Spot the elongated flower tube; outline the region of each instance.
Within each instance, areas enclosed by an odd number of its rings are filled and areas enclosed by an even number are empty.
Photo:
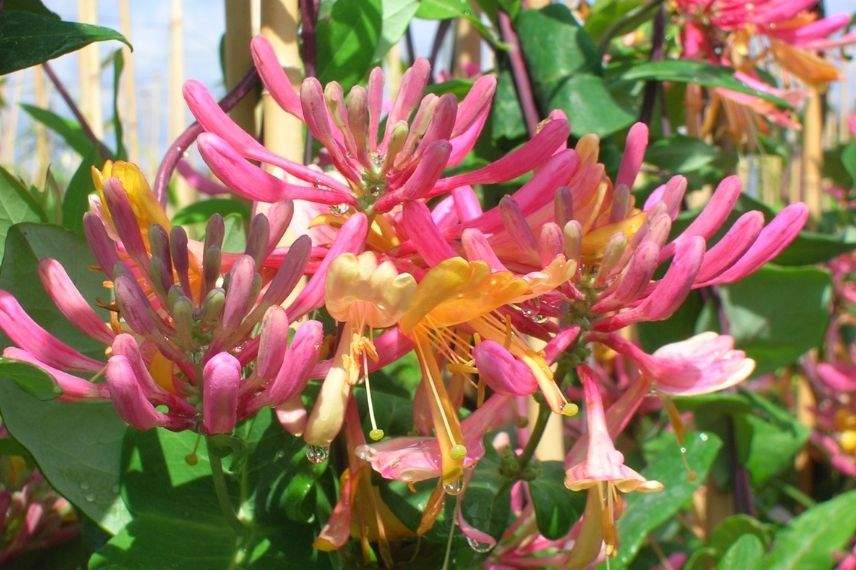
[[[280,308],[302,276],[310,251],[309,237],[298,238],[281,256],[275,269],[264,265],[288,225],[292,205],[286,201],[274,206],[267,215],[258,214],[251,220],[244,254],[222,252],[225,226],[220,216],[210,218],[203,242],[190,241],[182,228],[172,227],[136,166],[122,162],[110,163],[95,175],[98,194],[85,218],[85,232],[97,261],[113,292],[106,321],[89,305],[57,260],[43,259],[38,266],[42,284],[63,315],[82,332],[105,345],[106,362],[81,353],[38,325],[11,294],[0,290],[0,327],[16,346],[5,349],[4,356],[38,366],[56,381],[64,400],[111,399],[123,420],[139,430],[159,426],[174,430],[193,429],[209,434],[231,432],[237,422],[264,407],[282,405],[302,389],[319,357],[322,336],[319,323],[304,321],[289,346],[285,340],[288,334],[287,308]],[[323,281],[324,270],[312,277]],[[311,310],[312,299],[302,305]]]
[[[377,427],[371,402],[368,360],[378,360],[377,351],[371,339],[372,330],[394,326],[410,302],[416,287],[415,279],[409,273],[399,273],[389,261],[379,263],[375,253],[365,252],[358,255],[343,253],[333,261],[328,272],[325,293],[327,310],[334,319],[343,324],[337,349],[308,420],[304,437],[310,445],[327,448],[341,428],[352,386],[363,380],[369,399],[369,407],[373,428],[370,435],[374,441],[383,437],[383,431]]]
[[[625,465],[623,456],[614,446],[608,430],[601,397],[592,371],[586,365],[578,368],[585,396],[588,445],[585,459],[569,468],[566,473],[565,485],[571,490],[596,489],[596,495],[590,493],[589,501],[597,501],[597,508],[588,509],[584,525],[598,525],[602,531],[595,537],[598,547],[589,551],[596,555],[600,550],[600,540],[605,541],[607,555],[614,555],[617,545],[617,534],[615,526],[617,504],[621,501],[619,494],[636,491],[649,492],[662,490],[663,486],[655,481],[649,481],[635,471]],[[586,533],[582,530],[575,549],[582,547],[582,542],[587,539]],[[588,520],[597,518],[601,520]]]
[[[521,302],[535,295],[552,279],[567,280],[576,266],[572,263],[564,266],[563,273],[558,277],[544,274],[522,279],[509,272],[491,273],[489,265],[481,261],[469,262],[457,256],[443,261],[427,272],[419,283],[409,308],[402,316],[399,325],[403,332],[412,339],[423,376],[421,388],[428,402],[442,458],[442,479],[447,491],[459,491],[463,467],[468,451],[454,405],[440,371],[439,357],[445,359],[448,367],[463,377],[478,371],[473,362],[472,347],[473,335],[503,343],[528,368],[554,412],[565,414],[575,414],[575,406],[567,401],[553,380],[549,366],[502,315],[497,311],[506,304]]]

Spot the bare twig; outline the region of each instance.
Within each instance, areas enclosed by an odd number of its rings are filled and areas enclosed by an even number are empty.
[[[416,53],[412,31],[409,24],[405,33],[405,41],[408,53],[408,67],[412,66],[416,58]]]
[[[300,0],[301,31],[300,30],[304,68],[307,77],[316,77],[316,34],[317,14],[319,6],[317,0]],[[304,164],[309,164],[312,159],[313,148],[312,139],[312,135],[307,130],[303,160]]]
[[[194,122],[183,131],[172,143],[167,150],[160,164],[155,178],[153,190],[158,200],[162,203],[166,202],[166,189],[174,171],[186,150],[204,130],[198,122]],[[260,79],[255,68],[251,68],[236,86],[224,97],[220,100],[219,104],[224,111],[229,111],[244,97],[255,89]]]
[[[307,77],[312,77],[316,76],[316,38],[315,40],[318,6],[316,0],[300,0],[300,8],[301,28],[300,33],[301,37],[302,51],[301,55],[304,63],[305,72]]]
[[[507,52],[518,98],[524,117],[529,135],[534,136],[539,120],[539,115],[535,100],[532,92],[531,83],[528,75],[519,40],[509,17],[504,11],[500,11],[498,15],[501,35],[503,41],[510,46]]]
[[[441,49],[446,36],[450,29],[453,21],[452,19],[440,21],[432,45],[429,57],[429,61],[431,66],[431,72],[432,82],[436,72],[435,68],[440,49]]]
[[[664,50],[665,28],[666,15],[664,7],[660,5],[653,19],[652,42],[652,46],[649,58],[650,61],[658,61],[663,58]],[[649,125],[653,114],[653,110],[657,97],[658,90],[662,88],[660,82],[653,80],[649,80],[646,84],[641,108],[639,117],[639,121]]]
[[[97,149],[102,158],[106,160],[114,157],[113,153],[98,137],[93,130],[61,80],[56,74],[48,62],[44,62],[42,66],[46,74],[78,122],[86,137],[90,139]]]

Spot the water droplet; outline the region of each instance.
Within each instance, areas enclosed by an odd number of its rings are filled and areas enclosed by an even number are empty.
[[[349,205],[342,203],[334,205],[330,206],[330,212],[335,215],[343,215],[347,213],[349,209]]]
[[[699,436],[699,440],[703,442],[704,442],[708,441],[709,437],[706,433],[701,433]]]
[[[685,454],[688,452],[687,448],[682,446],[681,448],[680,446],[680,453]]]
[[[85,491],[89,490],[90,486],[89,484],[85,482],[81,482],[80,485],[80,489],[84,491]]]
[[[467,542],[470,547],[473,550],[478,553],[484,553],[489,552],[493,548],[493,544],[478,541],[475,539],[467,536]]]
[[[370,446],[366,445],[360,445],[355,449],[356,456],[360,459],[364,461],[371,461],[374,455],[374,450]]]
[[[307,460],[311,463],[315,464],[319,464],[324,462],[328,460],[329,454],[329,448],[318,446],[309,445],[306,449],[306,454]]]
[[[454,480],[445,482],[443,485],[444,492],[449,495],[458,496],[463,490],[463,479],[460,477]]]
[[[87,494],[84,497],[86,501],[87,502],[91,503],[95,501],[95,495],[91,493]]]
[[[276,452],[274,456],[274,460],[279,460],[285,457],[285,452],[282,450],[280,450]]]

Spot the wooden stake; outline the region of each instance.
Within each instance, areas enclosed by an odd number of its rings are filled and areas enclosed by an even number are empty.
[[[298,89],[303,76],[303,71],[298,42],[298,25],[299,19],[298,0],[261,0],[261,32],[271,43],[280,63],[284,68],[294,86]],[[293,161],[302,162],[304,150],[304,129],[301,121],[287,113],[279,107],[269,94],[263,93],[262,98],[263,127],[264,143],[269,150]]]
[[[818,219],[822,211],[823,205],[821,184],[822,180],[823,151],[822,144],[823,122],[821,93],[811,88],[805,110],[805,115],[803,127],[803,161],[802,182],[803,198],[809,208],[813,218]]]
[[[15,164],[15,140],[17,136],[18,122],[20,111],[19,102],[21,98],[23,83],[20,76],[15,76],[14,86],[9,84],[11,95],[8,101],[8,106],[3,127],[0,131],[2,134],[2,142],[0,142],[0,156],[4,165],[10,166]]]
[[[224,45],[225,57],[225,75],[227,91],[232,89],[253,65],[249,47],[253,32],[252,27],[252,3],[245,0],[225,0],[225,13],[226,25]],[[244,129],[253,135],[257,133],[255,122],[255,108],[260,97],[251,94],[244,98],[230,113],[231,117]]]
[[[44,176],[50,164],[50,143],[46,127],[40,123],[36,123],[35,127],[36,145],[36,169],[34,180],[41,180]],[[41,66],[33,67],[36,106],[46,109],[50,107],[47,81]]]
[[[472,72],[481,70],[481,36],[468,20],[461,18],[456,21],[455,38],[455,64],[454,75],[457,77],[468,77]]]
[[[185,104],[182,94],[183,77],[184,73],[183,66],[182,0],[172,0],[171,6],[170,29],[169,83],[168,104],[168,140],[173,140],[181,134],[185,127]],[[180,207],[192,203],[196,198],[196,193],[179,177],[174,177],[176,205]]]
[[[398,92],[402,77],[402,64],[400,56],[400,49],[398,44],[391,47],[385,58],[385,82],[388,86],[390,99],[394,99]]]
[[[121,81],[120,110],[129,160],[136,163],[139,159],[139,144],[134,55],[130,49],[123,45],[122,50],[124,65],[124,70]],[[128,40],[132,42],[132,30],[130,0],[119,0],[119,8],[120,30]]]
[[[103,138],[103,119],[100,78],[100,58],[99,43],[95,42],[83,48],[78,52],[79,72],[79,86],[80,92],[79,105],[84,116],[95,134],[99,139]],[[92,24],[98,24],[98,11],[97,0],[78,0],[78,21],[83,23]]]

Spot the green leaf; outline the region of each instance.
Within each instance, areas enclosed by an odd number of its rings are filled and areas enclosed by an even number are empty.
[[[6,0],[4,7],[5,10],[13,10],[30,12],[54,18],[58,20],[60,17],[55,13],[50,10],[39,0]]]
[[[27,363],[0,357],[0,381],[13,381],[23,390],[30,395],[41,401],[50,401],[61,395],[62,391],[50,376],[37,367]]]
[[[539,10],[523,10],[517,19],[516,28],[527,63],[534,89],[544,94],[548,94],[559,84],[575,73],[582,72],[597,73],[600,69],[600,59],[598,50],[586,31],[581,27],[567,7],[561,4],[554,4]]]
[[[112,58],[113,64],[113,95],[112,99],[113,115],[112,121],[116,146],[116,150],[115,155],[116,159],[123,160],[127,159],[127,152],[124,143],[124,132],[119,107],[119,98],[121,90],[121,79],[124,67],[124,58],[122,49],[118,49],[114,51]]]
[[[455,18],[462,16],[467,12],[471,12],[471,8],[466,0],[421,0],[416,15],[417,18],[432,20],[439,20]]]
[[[97,149],[91,148],[90,152],[84,156],[74,173],[63,196],[62,205],[62,219],[64,227],[78,234],[83,236],[83,217],[89,208],[89,196],[95,189],[91,171],[93,167],[97,167],[104,161]]]
[[[514,141],[527,135],[525,123],[516,93],[512,75],[507,66],[501,66],[499,71],[497,87],[489,125],[491,140],[498,141],[504,139],[510,141]]]
[[[532,497],[539,532],[548,539],[557,539],[567,534],[571,526],[581,515],[585,506],[586,494],[581,492],[572,492],[564,486],[565,470],[562,461],[545,461],[540,464],[541,471],[536,479],[529,483],[529,491]]]
[[[419,0],[383,0],[382,5],[382,19],[381,36],[375,52],[375,60],[381,59],[389,50],[393,46],[397,44],[404,34],[411,20],[414,16],[420,4]]]
[[[482,37],[492,44],[496,45],[496,39],[491,31],[483,24],[481,20],[473,11],[467,0],[420,0],[420,4],[415,16],[418,18],[430,20],[443,20],[457,18],[465,18],[482,36]]]
[[[109,403],[75,403],[40,400],[13,382],[0,381],[0,410],[6,428],[32,455],[41,471],[52,486],[105,530],[112,533],[118,532],[130,518],[118,494],[119,466],[122,439],[126,428]]]
[[[697,326],[704,304],[700,294],[696,292],[692,292],[678,309],[667,320],[646,322],[637,324],[637,329],[641,346],[648,352],[652,352],[666,344],[683,340],[698,333]]]
[[[607,84],[602,77],[588,73],[577,73],[559,85],[550,97],[544,108],[563,110],[571,123],[571,134],[576,137],[591,133],[604,137],[626,128],[636,120],[636,111],[627,95]]]
[[[645,3],[644,0],[600,0],[593,3],[590,12],[585,21],[585,28],[592,38],[600,40],[608,30],[615,27],[623,18],[632,13]]]
[[[238,557],[239,565],[266,568],[328,568],[328,557],[312,549],[313,530],[309,526],[292,524],[277,526],[263,525],[254,520],[248,523],[251,530],[241,539],[219,509],[213,486],[208,450],[197,434],[190,431],[178,433],[159,429],[146,432],[128,431],[123,456],[122,490],[124,499],[134,518],[122,532],[111,539],[91,560],[89,568],[227,568]],[[230,484],[234,504],[242,504],[251,497],[239,497],[240,485]],[[271,418],[268,412],[261,414],[269,427]],[[195,453],[196,462],[188,462],[187,456]],[[254,469],[248,469],[245,476],[253,478]]]
[[[464,518],[470,525],[498,539],[507,528],[511,518],[510,501],[511,482],[500,472],[499,459],[495,452],[490,451],[480,460],[466,489],[461,507]]]
[[[51,299],[43,289],[38,274],[38,261],[47,257],[56,259],[62,264],[81,293],[106,322],[108,318],[107,312],[95,305],[95,300],[108,298],[108,292],[102,287],[103,275],[90,269],[94,261],[86,245],[81,238],[58,226],[22,223],[11,227],[6,240],[7,251],[0,268],[0,289],[8,291],[15,295],[23,307],[34,320],[57,337],[73,346],[85,354],[97,359],[104,359],[104,345],[84,335],[67,320],[54,305]]]
[[[93,151],[93,143],[86,135],[77,121],[65,118],[47,109],[43,109],[29,104],[21,104],[22,109],[26,112],[36,121],[41,123],[61,137],[66,143],[70,147],[82,157],[88,156]]]
[[[661,61],[636,62],[611,70],[611,75],[622,81],[646,81],[651,80],[698,84],[711,88],[720,87],[747,94],[763,99],[783,108],[789,108],[793,107],[786,101],[773,95],[751,88],[734,77],[734,70],[727,67],[714,65],[699,61],[687,60],[665,60]]]
[[[6,237],[11,227],[15,224],[22,222],[35,222],[44,221],[45,214],[21,182],[6,170],[0,167],[0,259],[4,257]]]
[[[231,214],[237,214],[244,220],[249,220],[250,216],[250,209],[246,202],[241,201],[229,198],[212,198],[214,199],[203,200],[192,203],[175,213],[172,220],[173,224],[182,225],[201,223],[205,223],[212,216],[218,213],[225,217]]]
[[[683,465],[679,448],[676,441],[658,453],[642,473],[647,479],[660,481],[664,486],[664,491],[657,493],[632,493],[627,498],[626,512],[618,522],[618,528],[620,548],[612,564],[612,568],[627,567],[636,555],[650,532],[672,518],[681,507],[690,500],[694,491],[702,484],[721,446],[721,442],[715,435],[706,433],[692,433],[687,435],[685,445],[687,451],[685,457],[696,477],[690,477]]]
[[[645,156],[646,162],[670,173],[682,173],[698,170],[714,162],[723,151],[699,139],[682,135],[676,135],[658,140],[648,147]]]
[[[533,91],[542,109],[560,109],[568,115],[574,137],[593,132],[604,137],[629,125],[635,118],[636,112],[623,93],[614,92],[600,75],[601,71],[599,51],[587,33],[579,24],[565,5],[554,4],[539,10],[523,10],[517,20],[517,30],[533,86]]]
[[[717,570],[728,570],[738,568],[742,570],[751,570],[759,567],[764,552],[762,543],[756,536],[749,534],[741,537],[732,545],[722,557],[717,565]]]
[[[237,253],[244,252],[246,245],[246,238],[244,218],[239,213],[231,213],[224,216],[225,235],[223,243],[223,251]]]
[[[125,425],[117,416],[110,403],[72,403],[56,401],[42,401],[28,393],[12,382],[0,382],[0,412],[10,433],[30,451],[47,479],[56,489],[108,532],[117,532],[127,521],[128,517],[117,491],[121,446]],[[93,261],[87,248],[77,236],[59,227],[25,223],[14,226],[7,237],[8,250],[0,269],[0,289],[12,292],[32,318],[56,336],[95,358],[104,358],[104,346],[84,336],[66,321],[39,284],[37,265],[39,258],[52,257],[61,262],[84,297],[91,303],[105,294],[99,275],[88,267]],[[106,318],[107,314],[95,307]]]
[[[764,560],[764,570],[789,570],[833,567],[835,560],[834,553],[846,547],[856,531],[856,491],[850,491],[811,509],[794,519],[783,529],[777,533],[772,550]]]
[[[758,538],[762,545],[762,547],[769,544],[768,526],[756,519],[748,515],[742,514],[738,514],[726,518],[716,526],[709,539],[709,545],[717,552],[721,554],[725,552],[742,536],[750,535]]]
[[[729,332],[735,339],[737,345],[758,363],[754,374],[761,374],[773,371],[779,367],[790,364],[811,348],[821,345],[829,318],[829,306],[832,290],[829,274],[823,270],[810,267],[793,267],[783,268],[768,265],[740,282],[721,288],[722,307],[730,326]]]
[[[317,63],[317,75],[322,84],[332,81],[338,81],[346,89],[358,82],[373,63],[381,36],[382,18],[380,0],[336,0],[325,14],[319,18],[316,31]]]
[[[119,33],[111,29],[92,25],[60,21],[53,17],[39,13],[24,11],[7,10],[0,11],[0,75],[39,64],[98,41],[117,40],[131,47],[129,42]]]
[[[843,235],[833,235],[809,231],[801,231],[793,242],[778,256],[774,260],[775,264],[788,266],[797,265],[808,265],[826,262],[838,256],[856,249],[856,231],[851,229]]]

